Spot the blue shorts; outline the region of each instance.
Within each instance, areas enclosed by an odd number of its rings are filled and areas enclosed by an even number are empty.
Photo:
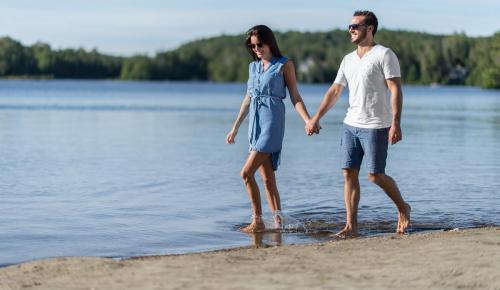
[[[359,170],[364,156],[366,157],[366,162],[369,173],[385,173],[388,145],[388,136],[389,128],[373,129],[357,128],[344,123],[341,141],[342,159],[342,169],[353,168]]]

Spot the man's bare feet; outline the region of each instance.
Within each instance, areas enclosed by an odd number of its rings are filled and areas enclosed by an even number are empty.
[[[262,217],[258,216],[259,217],[254,217],[251,224],[245,227],[241,228],[241,231],[247,233],[259,233],[264,231],[265,229],[265,225],[262,219]]]
[[[398,218],[397,233],[400,234],[404,234],[407,230],[410,225],[410,218],[411,208],[409,204],[407,203],[405,203],[405,212],[398,212]]]
[[[358,236],[358,234],[357,229],[349,225],[345,225],[344,229],[334,235],[340,238],[353,238]]]

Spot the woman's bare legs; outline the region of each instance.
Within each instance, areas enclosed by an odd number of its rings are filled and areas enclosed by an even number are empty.
[[[271,156],[259,167],[259,173],[263,181],[264,185],[269,206],[274,216],[275,222],[277,228],[281,228],[282,217],[278,215],[274,215],[275,213],[279,213],[281,210],[280,196],[277,188],[275,174],[274,169],[273,171]]]
[[[243,167],[240,174],[242,178],[249,196],[252,205],[253,215],[252,221],[250,225],[241,229],[244,232],[260,232],[266,228],[262,219],[262,210],[260,196],[260,192],[254,176],[257,170],[265,161],[270,159],[270,153],[264,153],[255,151],[251,151],[244,166]]]

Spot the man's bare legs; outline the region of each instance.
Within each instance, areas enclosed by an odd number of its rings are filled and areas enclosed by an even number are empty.
[[[254,176],[256,171],[261,165],[270,160],[270,154],[261,152],[251,151],[244,166],[243,167],[240,174],[242,178],[249,196],[252,205],[253,215],[251,224],[241,230],[244,232],[260,232],[266,228],[262,219],[262,212],[260,196],[260,192]]]
[[[408,203],[406,203],[402,197],[397,185],[395,181],[389,176],[383,173],[369,173],[368,178],[374,183],[383,189],[386,194],[390,197],[397,207],[398,213],[398,218],[397,233],[404,233],[409,226],[410,222],[410,214],[411,208]]]
[[[273,214],[274,219],[276,228],[281,228],[282,222],[282,217],[275,214],[280,212],[281,210],[280,196],[277,188],[275,174],[272,165],[271,156],[269,156],[268,160],[264,161],[264,162],[259,168],[259,173],[263,181],[269,206]]]
[[[358,235],[357,226],[357,214],[360,197],[359,170],[351,168],[343,169],[344,181],[344,196],[346,211],[346,224],[343,230],[335,234],[340,237],[353,237]]]

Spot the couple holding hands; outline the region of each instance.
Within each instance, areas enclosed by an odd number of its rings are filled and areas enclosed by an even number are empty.
[[[372,11],[356,11],[348,28],[352,43],[357,45],[357,49],[344,57],[333,83],[327,91],[316,113],[311,118],[297,88],[294,64],[281,54],[272,30],[266,26],[260,25],[253,27],[247,32],[246,39],[247,48],[254,60],[249,66],[249,76],[246,95],[243,100],[239,113],[226,139],[227,144],[233,144],[239,128],[245,117],[249,114],[249,129],[248,134],[250,151],[246,162],[241,171],[241,175],[252,204],[253,215],[251,224],[241,229],[245,232],[261,232],[265,230],[265,225],[263,220],[259,189],[254,176],[257,169],[262,178],[269,205],[278,226],[283,222],[280,199],[274,172],[279,167],[285,124],[285,107],[283,101],[286,97],[287,88],[294,107],[305,123],[305,130],[308,135],[318,134],[321,128],[319,121],[336,103],[345,87],[349,88],[349,106],[343,125],[341,141],[342,166],[344,178],[344,195],[346,210],[346,226],[336,235],[342,237],[357,236],[357,213],[360,196],[359,171],[363,156],[367,165],[369,179],[383,190],[396,205],[398,213],[397,233],[404,233],[409,226],[411,208],[403,199],[396,183],[391,177],[385,174],[388,144],[394,144],[402,139],[401,125],[402,93],[399,62],[394,52],[388,48],[374,42],[374,36],[377,32],[378,20]]]

